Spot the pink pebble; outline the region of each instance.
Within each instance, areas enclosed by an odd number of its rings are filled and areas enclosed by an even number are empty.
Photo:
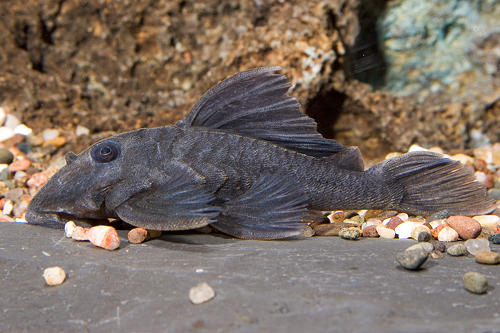
[[[29,168],[31,164],[31,162],[30,160],[25,158],[25,159],[15,161],[11,163],[8,167],[9,172],[23,171]]]
[[[88,240],[96,246],[109,250],[113,250],[117,249],[120,245],[120,240],[117,231],[113,227],[107,226],[95,226],[90,229],[87,233]]]
[[[30,187],[39,187],[46,183],[47,182],[48,178],[45,174],[41,172],[37,172],[36,174],[35,172],[27,182],[27,185]]]

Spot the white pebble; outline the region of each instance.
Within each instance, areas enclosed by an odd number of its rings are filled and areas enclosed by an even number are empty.
[[[73,221],[68,221],[65,225],[65,236],[68,238],[72,238],[73,233],[74,229],[75,231],[76,225]]]
[[[107,250],[113,250],[117,249],[120,245],[120,240],[117,231],[113,227],[107,226],[94,226],[87,231],[88,240],[96,246],[103,248]]]
[[[418,145],[414,144],[408,149],[408,152],[411,152],[426,151],[424,152],[429,151],[429,150]]]
[[[482,182],[480,183],[484,183],[486,181],[487,177],[485,173],[480,171],[476,171],[474,174],[477,181]]]
[[[455,154],[450,157],[450,159],[459,161],[463,164],[472,164],[474,160],[472,157],[464,154]]]
[[[8,164],[0,164],[0,172],[7,168],[8,168]]]
[[[30,135],[32,133],[32,129],[23,124],[21,124],[17,126],[13,130],[15,134],[20,134],[26,136]]]
[[[27,177],[27,173],[23,171],[16,171],[14,174],[13,179],[18,179],[22,178]]]
[[[400,214],[396,215],[398,217],[403,221],[408,221],[409,217],[407,213],[398,213]]]
[[[453,242],[458,241],[459,236],[458,234],[453,228],[449,227],[445,227],[439,232],[438,236],[438,240],[442,242]]]
[[[495,226],[499,224],[500,220],[500,217],[495,215],[477,215],[479,216],[474,216],[473,219],[474,219],[480,223],[482,227],[483,226],[490,227],[490,228]]]
[[[489,242],[487,239],[481,238],[483,239],[470,239],[464,242],[465,246],[466,246],[468,251],[473,255],[475,255],[479,252],[490,252]]]
[[[53,267],[45,268],[43,276],[47,284],[52,285],[59,285],[63,283],[66,277],[66,275],[65,271],[61,268],[57,266]]]
[[[90,133],[90,130],[87,128],[83,126],[79,125],[76,126],[75,132],[76,136],[87,135],[91,134]]]
[[[413,222],[408,222],[408,221],[402,223],[395,228],[395,232],[399,237],[399,239],[407,239],[412,237],[412,231],[415,226],[415,223]]]
[[[10,215],[13,209],[13,202],[11,200],[7,200],[4,205],[3,208],[2,213],[5,215]]]
[[[394,239],[396,234],[395,235],[395,231],[392,229],[387,228],[382,225],[377,225],[376,228],[377,233],[379,234],[380,238],[389,239]]]
[[[5,108],[0,107],[0,126],[4,124],[6,117],[6,113],[4,109]]]
[[[4,126],[9,128],[13,130],[19,125],[21,124],[20,120],[15,116],[11,114],[7,114],[6,117],[4,124]]]
[[[0,142],[1,142],[5,141],[13,137],[15,133],[14,132],[12,129],[4,126],[0,127]]]
[[[46,129],[42,132],[42,136],[44,141],[48,141],[57,138],[59,135],[59,131],[55,129]]]
[[[215,297],[215,292],[213,288],[205,282],[203,282],[198,285],[194,287],[191,288],[189,292],[189,298],[192,303],[196,304],[200,304],[208,301]]]

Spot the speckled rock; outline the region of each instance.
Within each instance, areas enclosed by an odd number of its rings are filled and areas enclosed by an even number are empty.
[[[476,238],[481,232],[481,225],[479,222],[472,218],[464,216],[450,216],[446,221],[449,226],[455,230],[462,239],[467,240],[472,238]]]
[[[361,232],[359,228],[344,228],[339,231],[339,236],[344,239],[351,240],[356,240],[361,236]]]
[[[485,293],[488,289],[489,286],[486,278],[484,275],[477,272],[466,272],[463,277],[463,281],[465,289],[472,293],[479,294]]]
[[[467,248],[463,243],[459,243],[453,245],[448,248],[447,248],[446,252],[450,255],[455,256],[462,256],[467,254],[468,252]]]
[[[451,211],[447,210],[442,210],[431,215],[427,220],[429,222],[437,220],[445,219],[451,216],[452,215]]]
[[[397,254],[396,257],[397,261],[406,269],[411,270],[416,270],[420,268],[425,262],[428,258],[428,254],[426,250],[425,250],[420,246],[416,246],[418,247],[410,248]]]
[[[351,224],[339,222],[340,223],[334,223],[320,224],[316,226],[313,227],[314,233],[317,236],[338,236],[341,229],[346,228],[353,227],[353,224]]]
[[[480,251],[475,256],[476,262],[483,264],[495,265],[500,263],[500,254],[496,252]]]
[[[489,235],[488,239],[491,243],[496,244],[500,244],[500,233],[494,233],[496,234]]]
[[[379,235],[376,228],[378,226],[374,225],[369,225],[371,226],[368,226],[363,229],[362,230],[362,236],[365,237],[379,237]]]

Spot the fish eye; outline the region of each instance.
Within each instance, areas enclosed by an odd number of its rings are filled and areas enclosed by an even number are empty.
[[[111,142],[104,142],[95,146],[92,151],[92,158],[96,161],[100,163],[107,163],[112,161],[116,159],[119,155],[120,151],[118,147],[115,143]]]

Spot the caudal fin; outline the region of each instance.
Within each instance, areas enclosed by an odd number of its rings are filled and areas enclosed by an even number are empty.
[[[402,194],[400,201],[395,205],[394,209],[400,210],[419,215],[430,215],[436,212],[446,209],[457,215],[466,215],[470,216],[491,213],[494,209],[494,201],[486,195],[486,187],[475,179],[474,174],[462,166],[460,162],[444,158],[438,154],[430,152],[412,152],[383,162],[372,167],[368,171],[381,177],[387,186],[399,189]]]

